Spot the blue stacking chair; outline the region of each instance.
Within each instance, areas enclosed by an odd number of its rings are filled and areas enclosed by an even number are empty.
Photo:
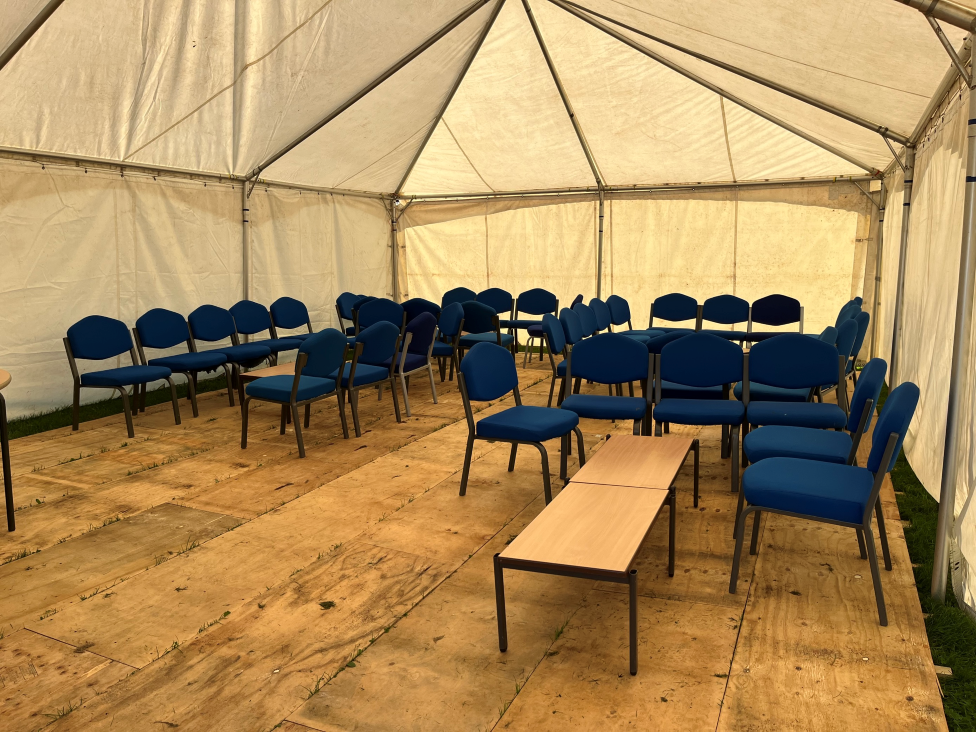
[[[463,304],[465,302],[474,301],[478,294],[474,291],[464,287],[457,287],[445,293],[442,297],[441,308],[443,309],[453,303]]]
[[[517,316],[522,313],[541,317],[546,314],[558,314],[558,298],[552,293],[539,287],[520,293],[515,302],[515,314],[513,319],[500,321],[500,328],[510,328],[516,337],[516,350],[518,346],[518,329],[526,330],[528,338],[522,367],[531,359],[531,350],[536,339],[540,339],[540,362],[542,358],[542,346],[544,342],[541,319],[521,319]]]
[[[344,321],[349,321],[352,325],[353,321],[353,306],[365,297],[364,295],[359,295],[349,292],[342,292],[336,300],[336,309],[339,329],[343,331],[347,336],[355,335],[355,325],[344,326]]]
[[[835,323],[835,327],[839,327],[844,321],[854,318],[861,310],[861,306],[853,300],[846,303],[840,310]]]
[[[552,408],[552,401],[557,380],[562,379],[559,395],[557,399],[557,405],[561,402],[564,395],[565,384],[567,344],[562,323],[554,315],[546,314],[543,318],[543,332],[549,357],[552,372],[549,396],[547,406]],[[557,365],[556,354],[564,356]]]
[[[258,303],[248,300],[242,300],[230,308],[238,334],[250,336],[267,331],[271,337],[250,342],[268,347],[272,355],[272,361],[276,364],[279,353],[297,349],[302,339],[286,337],[282,338],[278,337],[268,309]]]
[[[853,319],[857,325],[857,331],[852,350],[851,357],[848,362],[846,371],[847,375],[852,377],[856,386],[858,376],[855,369],[857,357],[860,352],[863,345],[870,322],[870,314],[862,311],[857,313]]]
[[[72,430],[79,430],[80,391],[81,387],[116,390],[121,394],[128,436],[134,437],[132,412],[126,387],[133,386],[133,398],[137,397],[139,387],[158,380],[166,380],[170,386],[176,425],[181,424],[177,394],[171,378],[171,370],[163,366],[142,365],[138,361],[131,334],[123,322],[100,315],[92,315],[83,318],[68,328],[66,336],[63,340],[73,380]],[[76,359],[99,361],[122,355],[128,351],[133,365],[79,374]]]
[[[434,404],[438,404],[431,360],[437,326],[437,321],[433,314],[424,312],[408,322],[405,328],[402,347],[396,361],[394,374],[400,378],[404,398],[406,415],[411,417],[411,411],[408,392],[409,380],[410,375],[427,370]]]
[[[858,321],[850,319],[840,324],[835,344],[839,357],[843,359],[844,366],[841,378],[846,379],[848,372],[848,367],[859,327]],[[836,388],[838,383],[836,378],[816,389],[817,400],[822,402],[822,394]],[[846,388],[838,392],[838,402],[841,394],[846,395]]]
[[[478,302],[485,304],[492,308],[500,318],[507,316],[508,319],[513,319],[515,314],[515,300],[509,292],[501,288],[489,288],[478,293],[474,299]]]
[[[406,300],[402,304],[405,314],[408,323],[418,316],[422,313],[429,313],[434,316],[435,320],[439,319],[442,309],[439,305],[426,299],[417,297]]]
[[[334,395],[340,402],[340,417],[344,438],[348,439],[349,435],[345,415],[335,377],[345,362],[346,338],[339,330],[329,328],[308,338],[301,343],[297,356],[294,375],[269,376],[254,380],[246,386],[242,410],[242,426],[241,449],[247,448],[249,403],[253,400],[265,401],[281,405],[280,434],[285,434],[285,426],[289,412],[294,426],[300,459],[305,457],[305,449],[298,408],[305,406],[304,425],[306,429],[310,425],[311,403]]]
[[[399,408],[394,377],[394,356],[398,353],[401,340],[400,328],[390,321],[379,321],[359,332],[354,338],[354,354],[351,362],[344,363],[342,372],[337,371],[329,376],[339,382],[340,394],[339,398],[340,410],[344,413],[344,405],[347,396],[351,407],[356,437],[362,437],[358,412],[358,391],[365,387],[376,387],[379,391],[379,398],[382,399],[382,391],[384,383],[389,382],[397,423],[402,422]]]
[[[574,306],[583,302],[584,302],[584,298],[583,294],[578,294],[570,304],[570,308],[574,307]]]
[[[557,369],[562,380],[559,394],[557,398],[557,406],[561,404],[564,397],[569,393],[567,384],[571,383],[566,378],[566,370],[567,364],[566,359],[572,348],[584,339],[585,335],[581,320],[577,312],[571,309],[565,308],[560,311],[559,321],[562,328],[565,345],[564,350],[564,361],[560,363]],[[573,393],[578,393],[580,388],[580,380],[577,376],[573,385]]]
[[[656,434],[660,434],[662,423],[704,426],[719,425],[730,430],[731,488],[737,492],[739,472],[738,447],[739,430],[745,418],[748,395],[744,403],[727,398],[732,384],[741,380],[748,384],[748,373],[745,367],[745,357],[739,346],[717,336],[705,333],[690,333],[667,344],[662,348],[655,369],[656,382],[655,387],[656,395],[653,416]],[[722,390],[721,398],[664,398],[661,385],[665,382],[700,388],[718,388]],[[696,491],[695,506],[699,503]],[[723,440],[723,458],[725,453]]]
[[[347,342],[350,346],[354,345],[354,338],[349,336],[354,336],[356,332],[356,328],[355,324],[358,317],[358,312],[361,307],[377,298],[373,296],[360,296],[350,305],[350,312],[352,317],[353,325],[350,332],[350,328],[346,328]]]
[[[308,311],[304,303],[291,297],[283,296],[271,304],[270,308],[271,318],[276,330],[280,329],[291,330],[305,328],[307,332],[301,333],[289,333],[284,337],[300,340],[304,340],[314,333]],[[341,330],[341,319],[339,325]]]
[[[406,323],[406,314],[402,305],[386,298],[375,298],[360,304],[353,312],[354,316],[355,330],[357,334],[363,330],[379,322],[389,322],[397,326],[401,333]],[[354,340],[349,343],[353,345]]]
[[[631,311],[627,300],[615,294],[607,297],[606,304],[610,312],[612,325],[620,327],[626,325],[628,330],[633,330],[631,319]]]
[[[608,332],[612,332],[612,317],[609,308],[605,302],[598,298],[592,298],[589,303],[589,307],[596,319],[597,329],[596,333]]]
[[[438,324],[438,336],[435,340],[432,349],[432,356],[438,359],[441,382],[445,380],[445,374],[449,360],[449,378],[453,380],[453,375],[458,363],[458,348],[464,322],[464,309],[460,303],[452,303],[443,308]]]
[[[920,390],[914,383],[906,382],[895,388],[889,395],[876,422],[872,438],[872,447],[865,467],[789,457],[776,457],[762,460],[748,467],[743,476],[743,494],[746,506],[738,516],[735,529],[736,543],[730,581],[730,593],[735,594],[746,520],[751,512],[755,514],[750,554],[756,554],[760,514],[765,511],[852,528],[862,532],[871,569],[880,623],[886,627],[887,618],[880,573],[871,525],[872,513],[876,514],[886,571],[892,568],[879,495],[885,475],[893,469],[917,405]]]
[[[484,342],[494,343],[509,350],[515,359],[514,346],[514,335],[501,333],[500,320],[495,310],[487,304],[474,301],[469,301],[462,304],[464,315],[464,327],[465,333],[458,342],[459,358],[463,358],[463,352],[470,349],[478,343]]]
[[[799,332],[803,334],[803,308],[798,300],[781,294],[773,294],[754,301],[750,313],[750,318],[747,328],[751,340],[756,341],[780,335],[782,331],[756,331],[754,327],[757,324],[778,327],[797,323],[799,327]]]
[[[578,315],[583,331],[584,337],[590,337],[597,333],[598,327],[597,319],[592,309],[587,305],[583,303],[578,303],[572,307],[572,311]]]
[[[232,388],[240,388],[239,374],[241,370],[253,367],[264,361],[271,361],[271,351],[268,347],[256,344],[240,344],[239,337],[233,316],[228,310],[212,305],[201,305],[188,316],[191,349],[197,353],[197,341],[214,342],[230,339],[233,345],[211,349],[207,353],[224,353],[231,368]],[[229,393],[230,404],[234,406],[232,389]]]
[[[700,320],[700,329],[705,330],[705,322],[726,326],[732,326],[742,323],[748,324],[750,308],[748,301],[733,295],[725,294],[706,299],[702,305]],[[735,341],[742,341],[746,339],[746,332],[727,329],[708,329],[706,332]]]
[[[656,298],[651,305],[648,330],[655,329],[654,321],[655,317],[668,322],[678,322],[692,320],[696,324],[691,328],[677,328],[686,331],[698,329],[699,305],[695,299],[680,293],[671,293]],[[657,326],[657,330],[668,332],[676,328]]]
[[[199,352],[195,353],[190,350],[190,335],[186,320],[182,315],[165,309],[157,308],[145,313],[137,320],[132,332],[141,362],[143,365],[169,368],[171,372],[185,375],[187,379],[188,397],[191,401],[193,417],[198,417],[198,407],[196,397],[196,385],[199,372],[210,372],[222,367],[227,377],[228,391],[232,398],[230,371],[227,366],[227,358],[223,353],[209,352]],[[146,358],[145,349],[169,349],[182,343],[186,344],[189,352],[150,359]]]
[[[596,383],[611,385],[611,395],[581,394],[565,395],[561,404],[561,409],[568,409],[582,418],[609,420],[634,420],[633,434],[647,434],[646,417],[650,411],[650,357],[646,348],[642,343],[620,334],[605,333],[593,336],[578,343],[568,355],[566,371],[568,380],[575,376]],[[639,381],[642,389],[642,397],[612,395],[612,386]]]
[[[541,453],[545,498],[547,505],[552,499],[547,451],[542,443],[557,437],[561,438],[560,461],[560,478],[565,480],[567,476],[567,458],[571,436],[575,432],[578,443],[580,465],[585,465],[585,452],[582,434],[578,427],[579,419],[575,413],[565,410],[522,405],[518,385],[518,376],[515,364],[507,350],[496,344],[484,342],[475,345],[461,362],[458,380],[469,430],[459,494],[465,496],[475,440],[508,442],[512,445],[508,470],[514,471],[518,444],[531,444]],[[516,405],[475,422],[470,401],[495,401],[512,391]]]

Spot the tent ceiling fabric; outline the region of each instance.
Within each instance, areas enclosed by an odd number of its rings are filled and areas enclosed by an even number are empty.
[[[244,176],[318,124],[467,8],[481,8],[399,71],[261,173],[263,178],[300,185],[391,193],[417,158],[403,190],[408,195],[594,187],[592,174],[520,0],[425,0],[422,12],[412,5],[381,0],[293,0],[271,3],[255,0],[103,0],[95,13],[85,0],[66,0],[0,74],[0,147]],[[699,85],[545,0],[528,0],[554,64],[607,186],[746,181],[860,174],[858,167]],[[577,6],[762,76],[907,135],[913,130],[950,63],[921,13],[890,0],[574,0]],[[653,52],[868,165],[883,170],[892,156],[879,134],[596,17]],[[0,8],[0,49],[5,48],[47,3],[42,0],[6,0]],[[439,115],[498,2],[504,5],[440,121]],[[943,26],[955,47],[964,40],[961,30]]]

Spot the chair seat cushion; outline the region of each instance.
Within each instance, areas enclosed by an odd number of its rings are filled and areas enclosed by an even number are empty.
[[[110,387],[143,384],[170,377],[172,372],[169,368],[160,366],[135,366],[130,366],[91,372],[80,375],[81,384],[87,386],[105,386]]]
[[[245,388],[246,395],[257,398],[285,403],[289,403],[294,379],[293,375],[279,375],[260,378],[249,383]],[[336,383],[333,379],[307,376],[301,376],[296,397],[297,402],[315,398],[335,391]]]
[[[654,408],[654,419],[659,422],[668,422],[677,424],[696,425],[736,425],[741,424],[746,410],[741,403],[736,401],[723,399],[675,399],[664,399]]]
[[[500,327],[503,329],[512,328],[527,329],[533,326],[541,326],[542,321],[537,319],[517,319],[513,320],[500,320]]]
[[[349,326],[345,328],[345,335],[350,336],[354,336],[355,334],[355,327],[353,326]]]
[[[750,402],[807,402],[810,392],[809,388],[792,389],[777,387],[750,381],[750,388],[749,392]],[[733,392],[736,399],[742,400],[742,382],[735,384]]]
[[[498,344],[497,334],[493,332],[486,332],[488,333],[470,334],[462,335],[458,344],[464,348],[470,348],[481,342],[485,342]],[[501,345],[506,348],[511,346],[514,341],[514,335],[503,333],[501,336]]]
[[[212,349],[212,352],[225,354],[229,363],[241,363],[258,362],[268,357],[271,353],[271,349],[266,346],[255,344],[243,344],[236,346],[231,346],[223,348]]]
[[[645,333],[628,332],[621,334],[627,337],[638,341],[645,345],[651,340],[652,336],[650,336]]]
[[[702,332],[717,336],[732,341],[740,341],[749,339],[749,334],[744,331],[720,330],[704,329],[700,332]]]
[[[526,327],[527,332],[530,337],[536,338],[540,338],[544,336],[544,332],[543,328],[541,324],[531,325]]]
[[[698,387],[680,384],[674,382],[662,381],[661,387],[662,395],[662,399],[714,399],[719,400],[723,399],[723,386],[703,387]]]
[[[568,433],[579,424],[579,417],[574,413],[567,410],[530,406],[516,406],[477,421],[476,432],[479,437],[539,442],[548,440]]]
[[[450,357],[453,352],[453,348],[452,344],[439,341],[435,341],[433,345],[432,356],[437,357]]]
[[[845,432],[789,426],[764,426],[750,432],[743,441],[743,448],[746,456],[750,462],[755,463],[761,460],[777,457],[787,457],[842,464],[846,464],[852,444],[852,438]]]
[[[665,330],[654,328],[656,329],[650,329],[638,330],[638,329],[622,331],[614,331],[615,333],[623,335],[636,335],[645,336],[649,339],[655,338],[665,334]]]
[[[210,351],[182,353],[164,357],[149,359],[149,365],[166,367],[175,372],[185,372],[208,371],[218,368],[227,362],[227,355]]]
[[[800,403],[778,402],[759,402],[750,404],[747,411],[749,423],[753,425],[779,425],[826,429],[843,429],[847,422],[847,417],[842,409],[835,404],[808,402]]]
[[[282,339],[303,341],[313,335],[313,333],[297,333],[295,334],[286,334],[280,337]]]
[[[403,372],[405,373],[420,369],[425,368],[427,364],[427,358],[425,355],[410,353],[408,351],[403,366]],[[389,370],[390,358],[379,364]],[[400,369],[400,360],[401,356],[397,355],[396,367],[398,373]]]
[[[603,419],[639,420],[643,418],[646,411],[647,403],[644,398],[600,395],[585,395],[575,394],[565,398],[561,405],[561,409],[566,409],[584,418]]]
[[[389,364],[385,367],[361,363],[357,364],[353,386],[358,386],[370,384],[389,379]],[[342,385],[345,389],[349,387],[349,376],[352,364],[347,362],[344,368],[342,378]],[[338,379],[338,369],[329,376],[333,380]]]
[[[294,338],[288,337],[273,339],[266,339],[252,342],[255,345],[261,345],[269,348],[272,353],[278,353],[283,351],[294,350],[298,349],[301,344],[301,338]]]
[[[749,466],[743,474],[742,482],[745,498],[750,504],[804,515],[861,524],[866,504],[870,497],[874,478],[873,474],[864,468],[792,458],[779,457],[761,461]]]

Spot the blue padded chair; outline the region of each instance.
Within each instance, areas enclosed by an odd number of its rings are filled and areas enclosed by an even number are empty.
[[[418,316],[422,313],[429,313],[434,316],[435,320],[439,319],[442,309],[439,305],[426,299],[417,297],[406,300],[402,304],[406,317],[408,323]]]
[[[628,330],[633,330],[631,319],[631,314],[629,304],[625,299],[615,294],[607,297],[606,304],[610,312],[612,325],[620,327],[626,325]]]
[[[733,295],[725,294],[712,297],[705,300],[701,309],[700,328],[704,329],[705,322],[718,324],[724,326],[732,326],[742,323],[748,324],[749,320],[750,306],[748,301]],[[734,341],[740,341],[745,340],[746,332],[723,329],[708,329],[707,332]]]
[[[762,401],[751,400],[751,391],[753,382],[783,389],[801,389],[812,395],[815,389],[827,382],[841,380],[846,360],[838,355],[837,348],[831,344],[796,333],[784,333],[756,344],[749,352],[749,379],[742,392],[742,400],[747,403],[747,426],[779,425],[841,430],[847,424],[848,416],[843,407],[834,404],[812,402]],[[843,398],[838,398],[840,404],[847,404]]]
[[[222,367],[227,377],[228,391],[232,396],[230,372],[225,354],[210,352],[190,352],[190,334],[185,318],[181,315],[172,311],[156,308],[145,313],[137,320],[132,332],[140,359],[144,365],[165,367],[176,373],[184,374],[187,379],[188,397],[191,401],[193,416],[198,417],[198,407],[196,397],[196,385],[199,372],[212,372]],[[145,349],[169,349],[182,343],[186,344],[189,352],[146,360]]]
[[[763,340],[781,334],[781,331],[758,331],[753,327],[757,324],[777,327],[797,323],[799,327],[799,332],[803,333],[803,308],[798,300],[781,294],[773,294],[754,301],[751,308],[750,317],[747,329],[751,340],[756,341]]]
[[[592,298],[589,303],[589,307],[596,319],[597,328],[596,332],[599,333],[612,331],[612,317],[609,308],[605,302],[598,298]]]
[[[561,409],[568,409],[582,418],[619,420],[633,420],[633,431],[635,435],[646,434],[646,417],[650,411],[650,390],[649,386],[650,358],[646,347],[639,342],[620,334],[606,333],[593,336],[578,343],[568,355],[566,371],[568,379],[579,377],[595,383],[611,385],[611,395],[581,394],[565,395],[561,404]],[[640,381],[643,397],[612,396],[612,385]]]
[[[335,377],[345,362],[346,338],[339,330],[329,328],[313,335],[301,343],[297,356],[294,375],[268,376],[254,380],[246,386],[242,410],[242,427],[241,448],[246,449],[247,445],[249,405],[252,400],[265,401],[281,405],[280,434],[285,434],[285,427],[289,412],[294,426],[300,459],[305,457],[305,449],[298,408],[305,406],[304,427],[309,428],[312,403],[331,396],[341,400]],[[340,417],[344,438],[348,440],[349,436],[344,410],[340,404]]]
[[[856,386],[858,376],[855,367],[858,355],[863,345],[870,322],[870,314],[862,311],[856,314],[853,319],[857,324],[857,332],[852,349],[851,356],[848,362],[846,372],[848,376],[852,376]]]
[[[699,305],[695,299],[680,293],[672,293],[656,298],[651,305],[648,329],[655,329],[654,322],[655,317],[668,322],[678,322],[690,320],[696,322],[693,328],[680,328],[680,330],[697,330],[699,325]],[[667,332],[675,328],[657,326],[656,330]]]
[[[853,300],[846,303],[840,310],[835,323],[835,327],[839,327],[844,321],[854,318],[861,310],[861,306]]]
[[[853,318],[843,322],[839,327],[835,344],[839,357],[844,358],[844,366],[842,378],[846,379],[851,356],[859,327],[859,322]],[[822,402],[822,394],[836,388],[838,383],[836,378],[823,385],[815,391],[818,402]],[[846,395],[846,389],[839,391],[838,400],[841,394]]]
[[[578,294],[571,303],[570,308],[574,307],[574,306],[583,302],[584,302],[584,298],[583,294]]]
[[[485,304],[492,308],[500,318],[507,316],[508,319],[513,319],[515,314],[515,300],[509,292],[501,288],[489,288],[478,293],[474,299],[478,302]]]
[[[819,386],[812,391],[806,388],[792,389],[780,388],[765,384],[750,379],[750,402],[769,401],[800,402],[807,402],[819,395]],[[838,339],[838,330],[832,326],[827,326],[817,338],[823,342],[832,344],[836,347]],[[735,398],[742,400],[742,384],[737,384],[734,389]],[[811,333],[806,335],[813,337]]]
[[[351,329],[346,328],[347,344],[352,348],[355,344],[355,337],[356,330],[355,323],[358,316],[358,312],[361,307],[377,298],[373,296],[363,296],[359,296],[351,304],[350,309],[353,325]]]
[[[518,330],[523,329],[527,331],[528,338],[523,361],[523,367],[531,358],[531,350],[536,339],[540,339],[540,362],[542,358],[542,347],[544,343],[541,319],[519,319],[519,314],[523,313],[540,317],[546,314],[558,314],[558,298],[552,293],[539,287],[521,293],[515,301],[515,315],[513,319],[500,321],[500,327],[510,329],[516,337],[516,349],[518,345]]]
[[[358,391],[365,387],[376,387],[379,391],[379,399],[382,399],[382,391],[384,383],[389,382],[397,423],[402,422],[399,408],[394,377],[394,356],[398,353],[401,340],[400,328],[390,321],[380,321],[360,331],[355,337],[354,354],[351,363],[344,363],[341,378],[338,370],[329,376],[339,382],[340,394],[339,398],[340,410],[344,413],[346,397],[350,403],[356,436],[361,437],[361,431],[358,410]]]
[[[507,350],[496,344],[484,342],[475,345],[461,362],[458,380],[469,430],[459,494],[465,496],[475,439],[506,442],[512,445],[508,470],[514,470],[518,444],[529,444],[535,446],[541,454],[545,499],[547,504],[552,500],[547,451],[542,443],[557,437],[561,439],[560,462],[560,478],[565,480],[567,476],[567,458],[571,435],[575,432],[578,443],[580,465],[585,464],[585,452],[582,434],[578,427],[579,419],[575,413],[565,410],[522,405],[518,385],[518,376],[515,364]],[[515,406],[479,420],[475,423],[470,401],[495,401],[509,393],[513,392]]]
[[[562,323],[553,314],[545,314],[543,318],[543,331],[552,371],[549,396],[547,406],[552,408],[552,401],[557,380],[561,378],[563,380],[557,400],[557,406],[561,401],[564,395],[565,385],[567,343]],[[564,358],[557,364],[555,355],[560,355]]]
[[[197,341],[216,342],[230,338],[232,345],[209,350],[208,353],[223,353],[231,367],[232,388],[240,388],[239,374],[241,370],[253,367],[264,361],[271,361],[271,351],[268,347],[256,344],[240,344],[233,315],[227,310],[213,305],[202,305],[188,315],[191,349],[197,353]],[[230,405],[234,406],[233,391],[229,391]]]
[[[289,338],[303,340],[311,336],[314,333],[307,308],[304,303],[291,297],[283,296],[272,303],[270,307],[271,318],[277,333],[278,329],[291,330],[304,328],[307,332],[301,333],[290,333],[283,336]],[[341,330],[341,318],[339,324]]]
[[[450,364],[449,378],[453,379],[454,372],[458,365],[458,348],[464,321],[464,309],[460,303],[452,303],[443,308],[438,324],[438,335],[433,344],[431,355],[438,359],[441,382],[444,382],[448,360]]]
[[[373,325],[380,322],[389,322],[397,326],[401,333],[406,323],[406,314],[403,306],[395,301],[385,298],[374,298],[362,304],[353,311],[356,334]],[[348,342],[353,346],[354,340]]]
[[[557,398],[557,406],[561,404],[563,399],[568,392],[566,377],[566,358],[573,347],[584,339],[585,335],[579,314],[575,310],[564,308],[560,311],[559,320],[562,327],[565,344],[564,353],[564,361],[559,364],[557,368],[558,375],[562,378],[559,394]],[[581,379],[577,378],[573,389],[573,393],[578,393]]]
[[[128,436],[134,437],[132,413],[126,387],[132,386],[134,398],[138,393],[137,388],[158,380],[166,380],[170,386],[176,425],[181,424],[177,394],[171,378],[171,370],[163,366],[142,365],[138,361],[131,334],[123,322],[100,315],[92,315],[83,318],[68,328],[66,336],[63,340],[73,380],[72,430],[79,430],[80,391],[82,387],[116,390],[121,394]],[[76,359],[99,361],[119,356],[128,352],[133,365],[79,374]]]
[[[353,306],[365,297],[364,295],[359,295],[349,292],[342,292],[336,300],[336,307],[339,329],[343,331],[345,335],[350,336],[355,334],[355,325],[344,326],[344,321],[348,321],[353,324]]]
[[[433,314],[425,312],[408,322],[405,328],[402,347],[396,361],[394,373],[400,380],[404,398],[406,415],[411,417],[411,412],[408,391],[410,375],[427,370],[434,404],[438,404],[431,360],[437,326],[437,321]]]
[[[266,346],[271,350],[273,364],[277,363],[278,354],[285,351],[297,350],[302,340],[288,337],[278,338],[269,310],[259,303],[243,299],[230,308],[238,334],[250,336],[267,331],[271,337],[250,342]]]
[[[501,333],[500,320],[495,310],[487,304],[474,301],[469,301],[462,304],[464,312],[464,327],[465,333],[458,342],[459,358],[463,358],[463,353],[478,343],[483,342],[494,343],[509,350],[515,359],[514,345],[515,341],[514,335]]]
[[[474,301],[478,294],[474,291],[464,287],[457,287],[445,293],[442,297],[441,308],[443,309],[453,303],[463,304],[465,302]]]
[[[720,425],[730,430],[731,474],[732,491],[737,491],[739,470],[738,451],[739,430],[745,418],[748,399],[744,402],[728,399],[730,385],[740,380],[748,384],[748,373],[745,367],[745,357],[740,346],[719,337],[705,333],[692,333],[666,344],[657,358],[655,391],[656,395],[653,416],[656,434],[660,433],[662,423],[705,426]],[[662,385],[665,381],[700,388],[722,388],[721,399],[688,398],[663,398]]]
[[[578,303],[572,307],[572,311],[578,315],[583,331],[584,337],[590,337],[596,333],[598,326],[597,319],[592,309],[587,305],[583,303]]]
[[[906,381],[890,393],[877,420],[872,437],[872,447],[865,467],[786,457],[776,457],[763,460],[748,467],[743,476],[743,494],[746,506],[738,516],[735,529],[736,543],[730,581],[730,593],[735,594],[746,521],[750,513],[755,513],[753,533],[750,553],[756,554],[760,513],[766,511],[853,528],[863,533],[872,574],[880,624],[886,627],[887,617],[874,539],[871,526],[873,512],[877,518],[886,571],[892,568],[879,495],[885,475],[894,467],[918,402],[919,390],[915,384]]]

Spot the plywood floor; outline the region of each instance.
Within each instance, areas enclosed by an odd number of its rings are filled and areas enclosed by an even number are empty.
[[[893,492],[888,484],[883,495],[895,565],[883,578],[891,625],[878,627],[868,564],[858,558],[854,532],[776,516],[764,523],[759,557],[745,560],[738,595],[727,593],[735,499],[729,491],[728,462],[718,459],[718,430],[703,430],[701,506],[692,506],[690,461],[679,477],[675,578],[666,576],[666,510],[640,554],[640,674],[628,676],[626,587],[518,572],[506,573],[510,651],[498,653],[491,560],[543,507],[539,456],[523,448],[513,473],[507,472],[508,445],[477,444],[467,497],[457,496],[466,434],[460,398],[453,384],[440,384],[438,405],[419,379],[411,387],[413,416],[396,425],[389,397],[362,396],[363,438],[342,440],[335,402],[319,403],[305,435],[308,457],[299,461],[292,432],[279,436],[277,411],[266,405],[252,410],[249,449],[239,449],[240,416],[219,393],[202,397],[197,420],[184,405],[184,424],[176,428],[167,404],[136,417],[136,438],[127,440],[121,415],[13,442],[18,531],[0,535],[0,684],[3,730],[348,730],[718,729],[723,730],[837,729],[867,722],[884,729],[947,729]],[[549,368],[520,371],[524,403],[546,404]],[[629,426],[583,422],[588,452],[599,449],[608,432],[628,433]],[[549,458],[554,472],[559,464],[554,441]],[[487,413],[510,404],[484,405]]]

